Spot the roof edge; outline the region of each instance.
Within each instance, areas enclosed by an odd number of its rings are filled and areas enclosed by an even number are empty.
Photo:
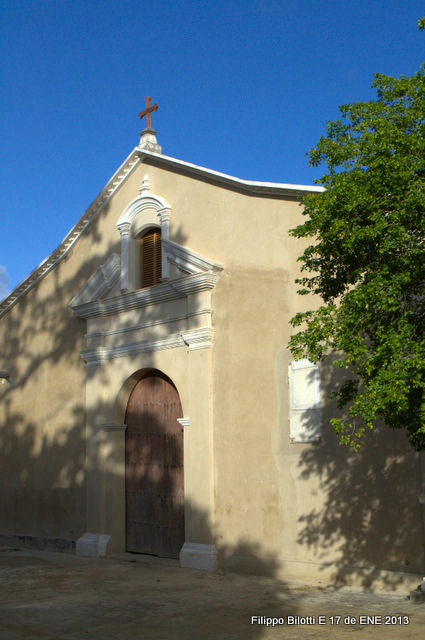
[[[127,177],[134,169],[138,163],[147,160],[153,163],[209,180],[214,183],[236,189],[252,195],[273,196],[285,196],[296,197],[304,194],[323,192],[325,188],[317,186],[298,185],[252,181],[248,181],[174,158],[135,147],[73,227],[54,251],[48,256],[0,302],[0,318],[8,312],[24,295],[64,258],[79,238]]]
[[[245,193],[256,194],[264,196],[271,195],[286,195],[294,197],[309,193],[318,193],[322,192],[326,189],[320,186],[302,185],[296,185],[288,183],[279,183],[255,181],[250,181],[239,178],[197,165],[168,156],[148,151],[137,146],[134,151],[138,153],[142,163],[145,159],[153,161],[156,164],[167,167],[180,170],[193,175],[210,179],[214,183],[234,188],[238,188]]]
[[[100,211],[109,201],[112,196],[126,178],[134,169],[140,161],[138,154],[133,150],[122,164],[109,180],[102,190],[68,233],[56,249],[49,255],[0,302],[0,318],[4,315],[37,283],[65,257],[84,231],[91,223]]]

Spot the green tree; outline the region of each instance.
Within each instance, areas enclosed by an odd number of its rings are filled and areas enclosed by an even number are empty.
[[[346,370],[347,376],[332,396],[344,416],[330,420],[341,442],[356,449],[364,442],[367,431],[379,417],[390,427],[406,430],[409,441],[416,450],[425,450],[425,76],[424,65],[414,76],[397,78],[376,74],[373,86],[378,94],[374,100],[340,106],[341,119],[328,123],[326,134],[308,154],[310,166],[326,163],[328,172],[317,182],[325,187],[325,192],[308,195],[303,199],[305,222],[289,232],[296,238],[312,238],[312,243],[300,258],[303,272],[310,272],[296,281],[302,288],[297,292],[303,295],[317,293],[324,303],[316,310],[295,314],[290,323],[300,329],[290,340],[289,348],[296,358],[306,357],[317,363],[333,354],[333,364]]]

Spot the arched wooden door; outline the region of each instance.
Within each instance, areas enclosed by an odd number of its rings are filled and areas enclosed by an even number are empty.
[[[183,416],[178,392],[170,380],[158,371],[152,371],[142,378],[133,389],[128,402],[126,414],[126,445],[125,449],[126,467],[126,547],[128,551],[157,555],[163,557],[177,558],[184,541],[184,488],[183,465],[183,430],[177,419]]]

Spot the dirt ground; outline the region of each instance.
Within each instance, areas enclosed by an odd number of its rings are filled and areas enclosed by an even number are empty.
[[[425,603],[415,604],[400,595],[367,594],[329,589],[318,590],[295,584],[286,584],[267,578],[218,573],[208,573],[180,568],[177,562],[129,554],[103,559],[88,559],[66,554],[0,547],[0,640],[221,640],[246,639],[253,640],[349,638],[390,640],[425,638]],[[274,624],[266,619],[278,619]]]

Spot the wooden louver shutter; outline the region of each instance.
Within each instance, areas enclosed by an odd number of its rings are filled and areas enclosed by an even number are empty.
[[[141,250],[140,257],[140,278],[141,288],[147,287],[159,283],[161,276],[161,234],[159,230],[155,229],[147,232],[140,239]]]

